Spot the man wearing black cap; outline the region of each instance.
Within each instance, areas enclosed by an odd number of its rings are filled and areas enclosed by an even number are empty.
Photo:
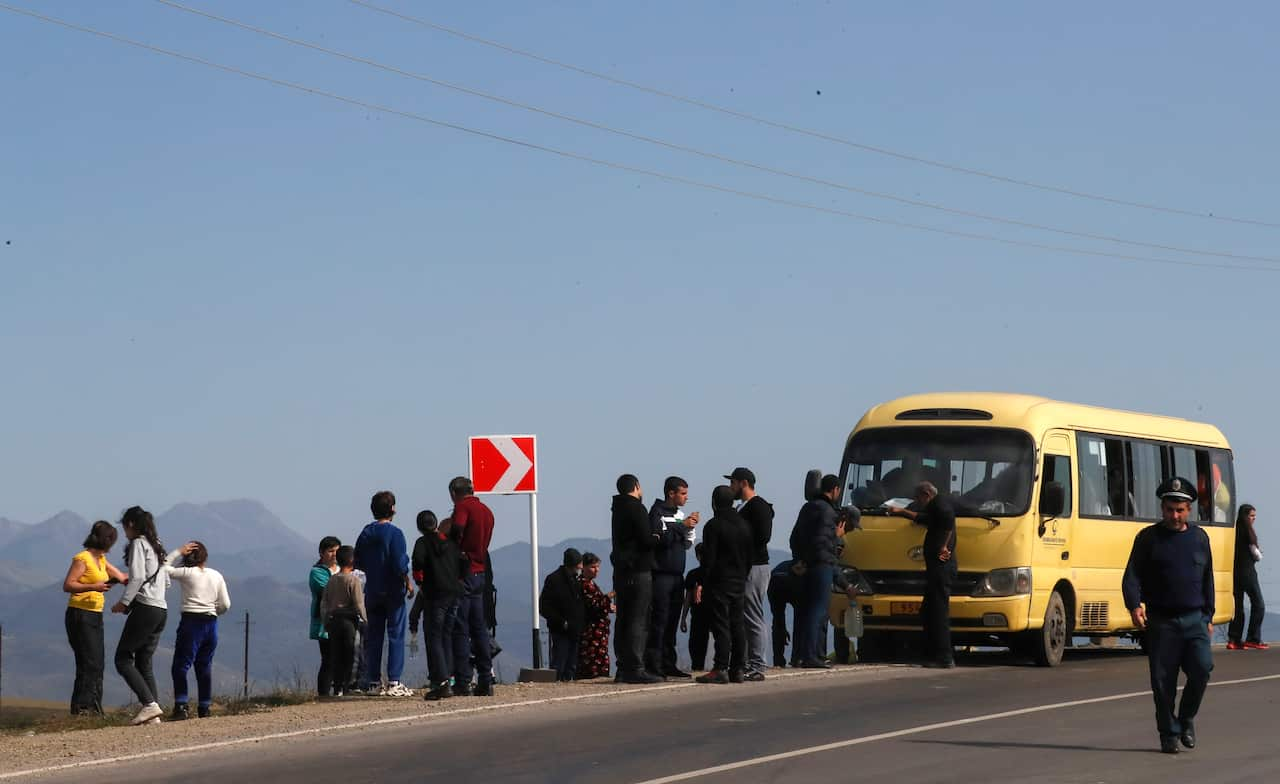
[[[1179,742],[1189,750],[1196,746],[1194,719],[1198,711],[1213,667],[1210,642],[1215,604],[1212,557],[1209,537],[1201,528],[1187,522],[1197,494],[1194,484],[1183,478],[1173,477],[1161,484],[1155,493],[1161,500],[1162,522],[1143,529],[1135,538],[1122,583],[1125,603],[1137,628],[1144,630],[1161,752],[1178,754]],[[1175,706],[1179,668],[1187,675],[1180,705]]]
[[[540,615],[547,620],[551,649],[550,656],[552,669],[556,671],[557,681],[572,681],[577,668],[579,638],[585,626],[586,610],[580,577],[583,559],[578,549],[565,548],[563,555],[563,565],[547,576],[539,598]]]
[[[743,683],[746,655],[746,635],[743,603],[747,577],[752,561],[752,535],[748,525],[733,507],[733,492],[728,486],[720,485],[714,489],[712,497],[713,518],[708,522],[704,534],[703,566],[711,605],[711,630],[715,644],[713,669],[696,679],[699,683]]]
[[[772,505],[755,492],[756,478],[750,468],[738,467],[724,477],[729,480],[734,499],[743,502],[738,511],[751,530],[753,541],[751,568],[748,574],[744,598],[744,606],[747,640],[746,681],[764,681],[764,672],[768,667],[765,656],[769,643],[769,628],[765,622],[764,612],[770,578],[768,545],[771,539],[774,511]]]

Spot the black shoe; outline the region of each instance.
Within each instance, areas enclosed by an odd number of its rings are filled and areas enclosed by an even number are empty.
[[[456,683],[451,687],[452,695],[455,697],[467,697],[472,696],[472,689],[470,683]]]
[[[652,682],[664,682],[667,680],[666,676],[661,674],[655,670],[650,670],[646,669],[645,674],[654,679],[656,679]]]
[[[209,706],[198,706],[197,713],[198,718],[209,718],[211,714],[211,710]]]
[[[954,660],[931,660],[923,663],[922,667],[934,669],[949,669],[957,667]]]
[[[626,684],[641,684],[648,685],[662,682],[666,679],[646,671],[641,671],[637,673],[624,673],[619,675],[619,682]]]
[[[829,661],[819,659],[802,662],[798,666],[799,668],[808,669],[831,669],[832,665]]]
[[[745,680],[749,682],[763,682],[767,677],[761,672],[757,671],[753,671],[745,675]]]
[[[448,683],[444,682],[431,688],[424,696],[424,701],[438,701],[453,696],[452,690]]]
[[[670,668],[666,668],[661,672],[666,677],[687,679],[692,677],[691,673],[683,671],[675,667]]]
[[[695,679],[697,683],[712,684],[726,684],[730,683],[730,677],[722,671],[714,669]]]
[[[494,695],[492,685],[493,684],[485,682],[486,683],[477,683],[472,696],[481,697],[493,697]]]
[[[1179,738],[1182,745],[1189,750],[1196,748],[1196,739],[1194,727],[1187,723],[1184,723],[1184,728]]]
[[[1178,738],[1174,736],[1161,737],[1161,745],[1160,752],[1167,754],[1176,754],[1180,752]]]
[[[744,683],[746,679],[743,671],[737,670],[729,672],[729,682],[737,684]]]
[[[176,703],[170,717],[170,721],[180,721],[190,719],[188,704],[184,703]]]

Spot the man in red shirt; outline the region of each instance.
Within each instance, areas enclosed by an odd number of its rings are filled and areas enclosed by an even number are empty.
[[[449,492],[454,505],[452,524],[455,530],[460,532],[460,547],[470,566],[469,572],[462,575],[464,593],[459,602],[457,614],[459,632],[454,639],[454,694],[461,697],[472,694],[471,683],[473,672],[471,657],[475,658],[474,668],[476,679],[474,696],[492,696],[492,667],[491,644],[484,611],[485,573],[494,524],[494,516],[491,510],[475,496],[471,479],[457,476],[449,484]]]

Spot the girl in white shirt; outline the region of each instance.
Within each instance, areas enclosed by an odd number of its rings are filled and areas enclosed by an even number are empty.
[[[225,581],[219,572],[206,566],[209,551],[201,542],[191,541],[169,555],[164,569],[182,588],[181,618],[177,631],[171,671],[174,687],[175,703],[171,720],[189,719],[187,673],[194,663],[198,690],[198,718],[209,717],[212,697],[211,669],[213,656],[217,646],[217,617],[229,611],[230,601]]]
[[[125,559],[128,566],[128,582],[123,596],[112,608],[113,613],[128,614],[114,657],[115,667],[135,694],[142,707],[131,723],[136,725],[159,720],[163,712],[157,701],[157,689],[152,668],[152,659],[167,619],[165,591],[169,584],[169,578],[163,567],[165,552],[158,536],[153,515],[138,505],[126,510],[121,519],[121,526],[129,541]]]

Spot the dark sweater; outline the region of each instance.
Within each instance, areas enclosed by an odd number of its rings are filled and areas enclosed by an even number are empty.
[[[463,590],[459,579],[469,572],[469,559],[462,552],[458,543],[453,539],[436,532],[419,537],[415,543],[411,563],[414,579],[421,588],[420,595],[426,600],[446,599],[462,595]]]
[[[769,563],[768,545],[771,539],[774,515],[773,506],[757,494],[739,508],[740,514],[748,524],[751,530],[753,538],[753,550],[752,565],[765,565]]]
[[[653,553],[657,539],[651,533],[648,515],[642,502],[631,495],[620,494],[613,497],[611,526],[612,544],[610,560],[616,572],[651,572],[655,566]]]
[[[654,501],[649,512],[649,522],[651,534],[657,537],[654,550],[655,572],[680,576],[684,574],[686,563],[686,552],[691,546],[691,541],[685,534],[686,526],[674,519],[679,508],[668,504],[662,498]]]
[[[744,592],[746,579],[752,563],[753,542],[750,527],[735,509],[719,510],[706,527],[704,533],[702,566],[706,574],[706,583],[712,591],[736,594]]]
[[[461,532],[460,544],[461,550],[469,557],[470,565],[469,574],[485,574],[489,547],[495,523],[494,515],[490,509],[473,494],[456,501],[452,517],[453,528]]]
[[[833,583],[843,589],[847,584],[842,572],[837,566],[837,512],[832,503],[823,496],[805,504],[800,511],[790,537],[790,544],[793,558],[803,562],[808,568],[833,567]]]
[[[1162,524],[1155,524],[1142,529],[1135,538],[1122,583],[1125,606],[1131,610],[1145,602],[1148,613],[1179,614],[1198,610],[1208,617],[1212,617],[1215,607],[1212,555],[1207,533],[1197,525],[1189,525],[1184,531],[1175,531]]]
[[[579,635],[585,627],[586,611],[581,580],[567,567],[561,566],[546,577],[539,600],[539,614],[546,619],[549,632],[560,634]]]

